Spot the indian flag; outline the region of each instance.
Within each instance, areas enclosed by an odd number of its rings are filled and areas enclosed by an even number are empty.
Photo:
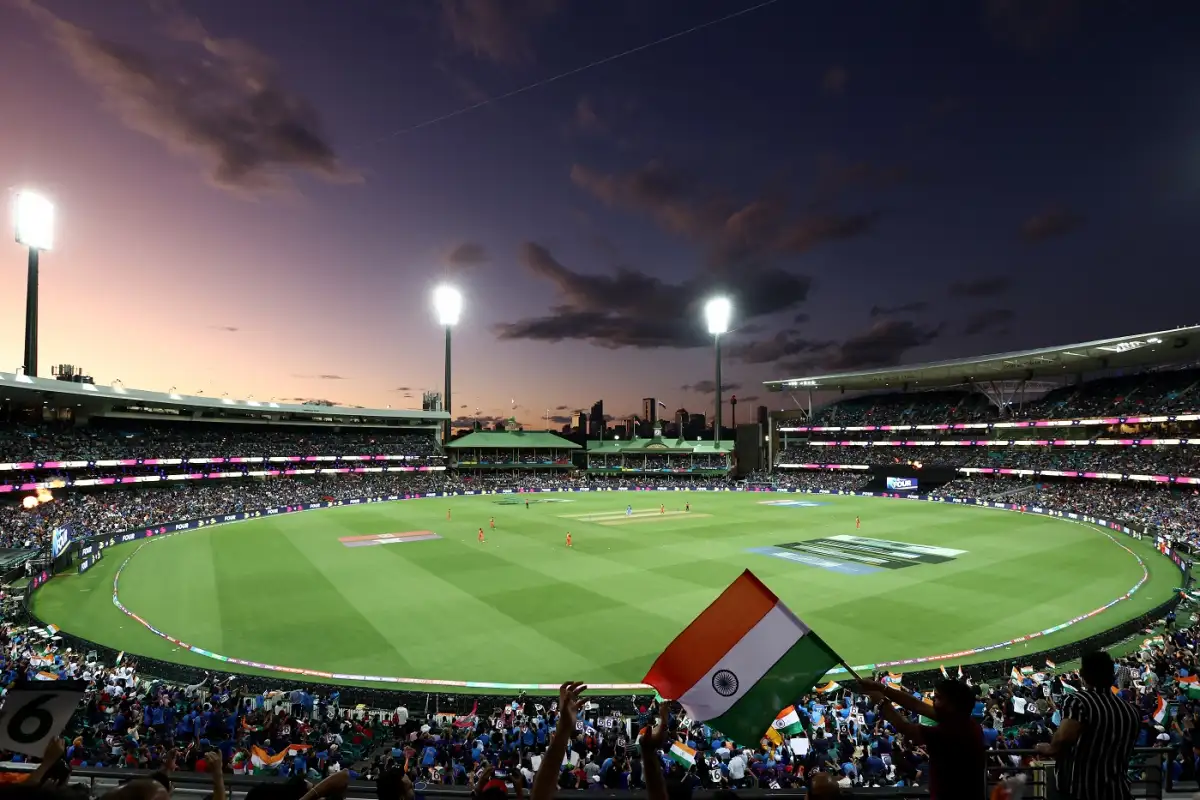
[[[803,731],[804,727],[800,717],[794,706],[790,706],[778,715],[772,725],[772,728],[784,735],[790,736]]]
[[[1021,668],[1022,675],[1032,675],[1035,671],[1032,666],[1026,666]]]
[[[1022,681],[1022,677],[1021,673],[1015,665],[1011,670],[1010,677],[1010,681],[1016,683],[1020,684]]]
[[[1200,698],[1200,684],[1193,684],[1184,684],[1184,694],[1189,699],[1195,699]]]
[[[257,746],[251,746],[251,762],[257,768],[264,769],[278,766],[284,759],[287,755],[286,751],[280,752],[274,755],[270,755],[264,750]]]
[[[671,758],[686,768],[693,766],[695,763],[695,751],[684,743],[678,741],[673,743],[668,753]]]
[[[1073,694],[1078,693],[1078,689],[1070,684],[1066,683],[1062,683],[1064,694]]]
[[[1183,684],[1195,684],[1200,683],[1200,678],[1195,675],[1189,675],[1187,676],[1181,676],[1176,679],[1178,683]]]
[[[949,675],[944,665],[940,665],[939,668],[941,674],[944,679],[949,679]]]
[[[1052,670],[1056,669],[1056,663],[1050,660],[1051,659],[1046,659],[1045,664],[1048,669]]]
[[[652,665],[643,682],[655,688],[661,695],[678,700],[689,717],[711,725],[742,744],[758,742],[781,709],[789,705],[792,699],[813,687],[841,659],[770,591],[760,580],[747,570],[674,640]]]
[[[840,684],[832,680],[818,686],[814,687],[817,692],[822,694],[829,693],[841,688]]]
[[[1155,723],[1160,724],[1164,724],[1168,711],[1167,703],[1160,694],[1156,694],[1157,698],[1156,707],[1153,716]]]

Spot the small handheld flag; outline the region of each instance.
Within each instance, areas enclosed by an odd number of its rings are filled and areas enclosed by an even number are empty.
[[[742,744],[757,744],[780,712],[842,660],[756,577],[747,570],[732,584],[672,642],[651,667],[643,681],[665,697],[676,699],[690,718],[707,723]]]

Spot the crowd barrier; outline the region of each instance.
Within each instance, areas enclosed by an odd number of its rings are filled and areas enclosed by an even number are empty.
[[[213,659],[226,674],[238,674],[260,692],[276,688],[287,675],[334,687],[374,708],[419,701],[454,702],[454,710],[466,711],[470,700],[482,695],[509,696],[518,692],[557,691],[557,684],[523,684],[455,681],[391,676],[353,675],[271,665],[224,656],[189,644],[153,627],[121,604],[117,593],[119,569],[112,590],[114,605],[155,635],[195,654]],[[195,519],[136,529],[122,533],[89,537],[74,544],[81,562],[90,568],[109,546],[166,536],[239,521],[321,509],[410,499],[466,496],[517,495],[556,492],[656,492],[677,491],[726,492],[743,490],[726,487],[653,486],[649,487],[586,487],[566,489],[537,489],[475,490],[391,495],[309,503]],[[1137,633],[1175,607],[1179,601],[1178,595],[1149,612],[1080,641],[1023,653],[1018,661],[1008,658],[963,665],[963,671],[977,681],[1007,677],[1013,668],[1048,660],[1058,663],[1074,659],[1087,650],[1101,648]],[[922,665],[952,662],[1017,644],[1036,645],[1040,638],[1097,615],[1133,595],[1147,579],[1143,563],[1143,579],[1127,593],[1097,609],[1056,626],[1007,641],[949,654],[852,666],[859,673],[895,667],[904,669],[906,685],[927,689],[940,679],[940,670]],[[981,500],[925,495],[801,489],[751,490],[746,491],[874,497],[976,506],[1050,516],[1090,524],[1140,539],[1153,533],[1106,519],[1046,508]],[[139,659],[143,672],[170,680],[194,684],[207,671],[130,653]],[[628,699],[629,708],[635,706],[635,696],[651,694],[650,688],[639,684],[609,684],[594,687]],[[24,608],[38,626],[47,624],[33,615],[29,605],[35,591],[50,577],[44,573],[34,576],[24,594]],[[425,690],[345,688],[345,683],[357,681],[421,687]],[[116,651],[80,637],[71,636],[75,649],[102,651],[110,659]],[[1155,547],[1182,571],[1187,571],[1184,559],[1164,542]],[[237,666],[277,672],[279,677],[267,678],[238,673]]]

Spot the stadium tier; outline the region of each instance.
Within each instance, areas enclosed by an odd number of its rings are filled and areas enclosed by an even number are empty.
[[[947,669],[969,682],[989,742],[1017,757],[1046,735],[1029,733],[1081,686],[1074,661],[1084,650],[1137,636],[1123,691],[1132,702],[1186,695],[1184,649],[1200,632],[1189,627],[1155,634],[1180,601],[1200,514],[1200,498],[1171,480],[1163,487],[1123,479],[1130,470],[1187,478],[1192,421],[1072,423],[1059,441],[956,431],[904,438],[777,428],[776,468],[793,462],[822,468],[738,472],[736,444],[665,437],[578,443],[544,432],[478,431],[440,445],[437,413],[346,410],[227,408],[133,391],[137,407],[107,396],[78,417],[12,414],[0,428],[0,546],[9,602],[3,627],[5,680],[88,681],[94,704],[68,724],[66,758],[73,767],[166,769],[173,745],[178,773],[205,773],[215,755],[236,775],[388,778],[404,760],[426,793],[470,784],[486,759],[530,782],[561,720],[553,697],[561,680],[579,675],[599,690],[576,724],[560,788],[643,789],[637,734],[658,711],[644,676],[656,654],[744,569],[750,568],[858,671],[927,695]],[[731,743],[718,729],[675,713],[670,726],[682,745],[668,769],[676,779],[688,770],[703,787],[795,788],[816,768],[835,769],[852,785],[923,785],[928,755],[878,726],[880,708],[837,666],[819,685],[796,687],[784,726],[764,725],[762,740]],[[945,480],[894,491],[874,486],[878,471],[916,461]],[[1106,482],[975,473],[975,469],[1123,473]],[[1151,415],[1193,390],[1172,378],[1145,395]],[[909,396],[886,404],[903,420],[939,416]],[[880,597],[900,610],[876,623]],[[841,743],[857,739],[867,747],[843,754]],[[1156,742],[1153,714],[1142,738]],[[165,401],[180,418],[162,419]]]

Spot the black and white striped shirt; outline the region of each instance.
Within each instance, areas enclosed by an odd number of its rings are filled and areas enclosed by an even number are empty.
[[[1107,687],[1102,690],[1087,689],[1066,697],[1062,707],[1062,718],[1076,720],[1082,727],[1081,735],[1071,747],[1059,755],[1057,762],[1057,789],[1074,797],[1092,800],[1125,800],[1131,797],[1128,769],[1141,721],[1139,712],[1131,704],[1114,694]]]

